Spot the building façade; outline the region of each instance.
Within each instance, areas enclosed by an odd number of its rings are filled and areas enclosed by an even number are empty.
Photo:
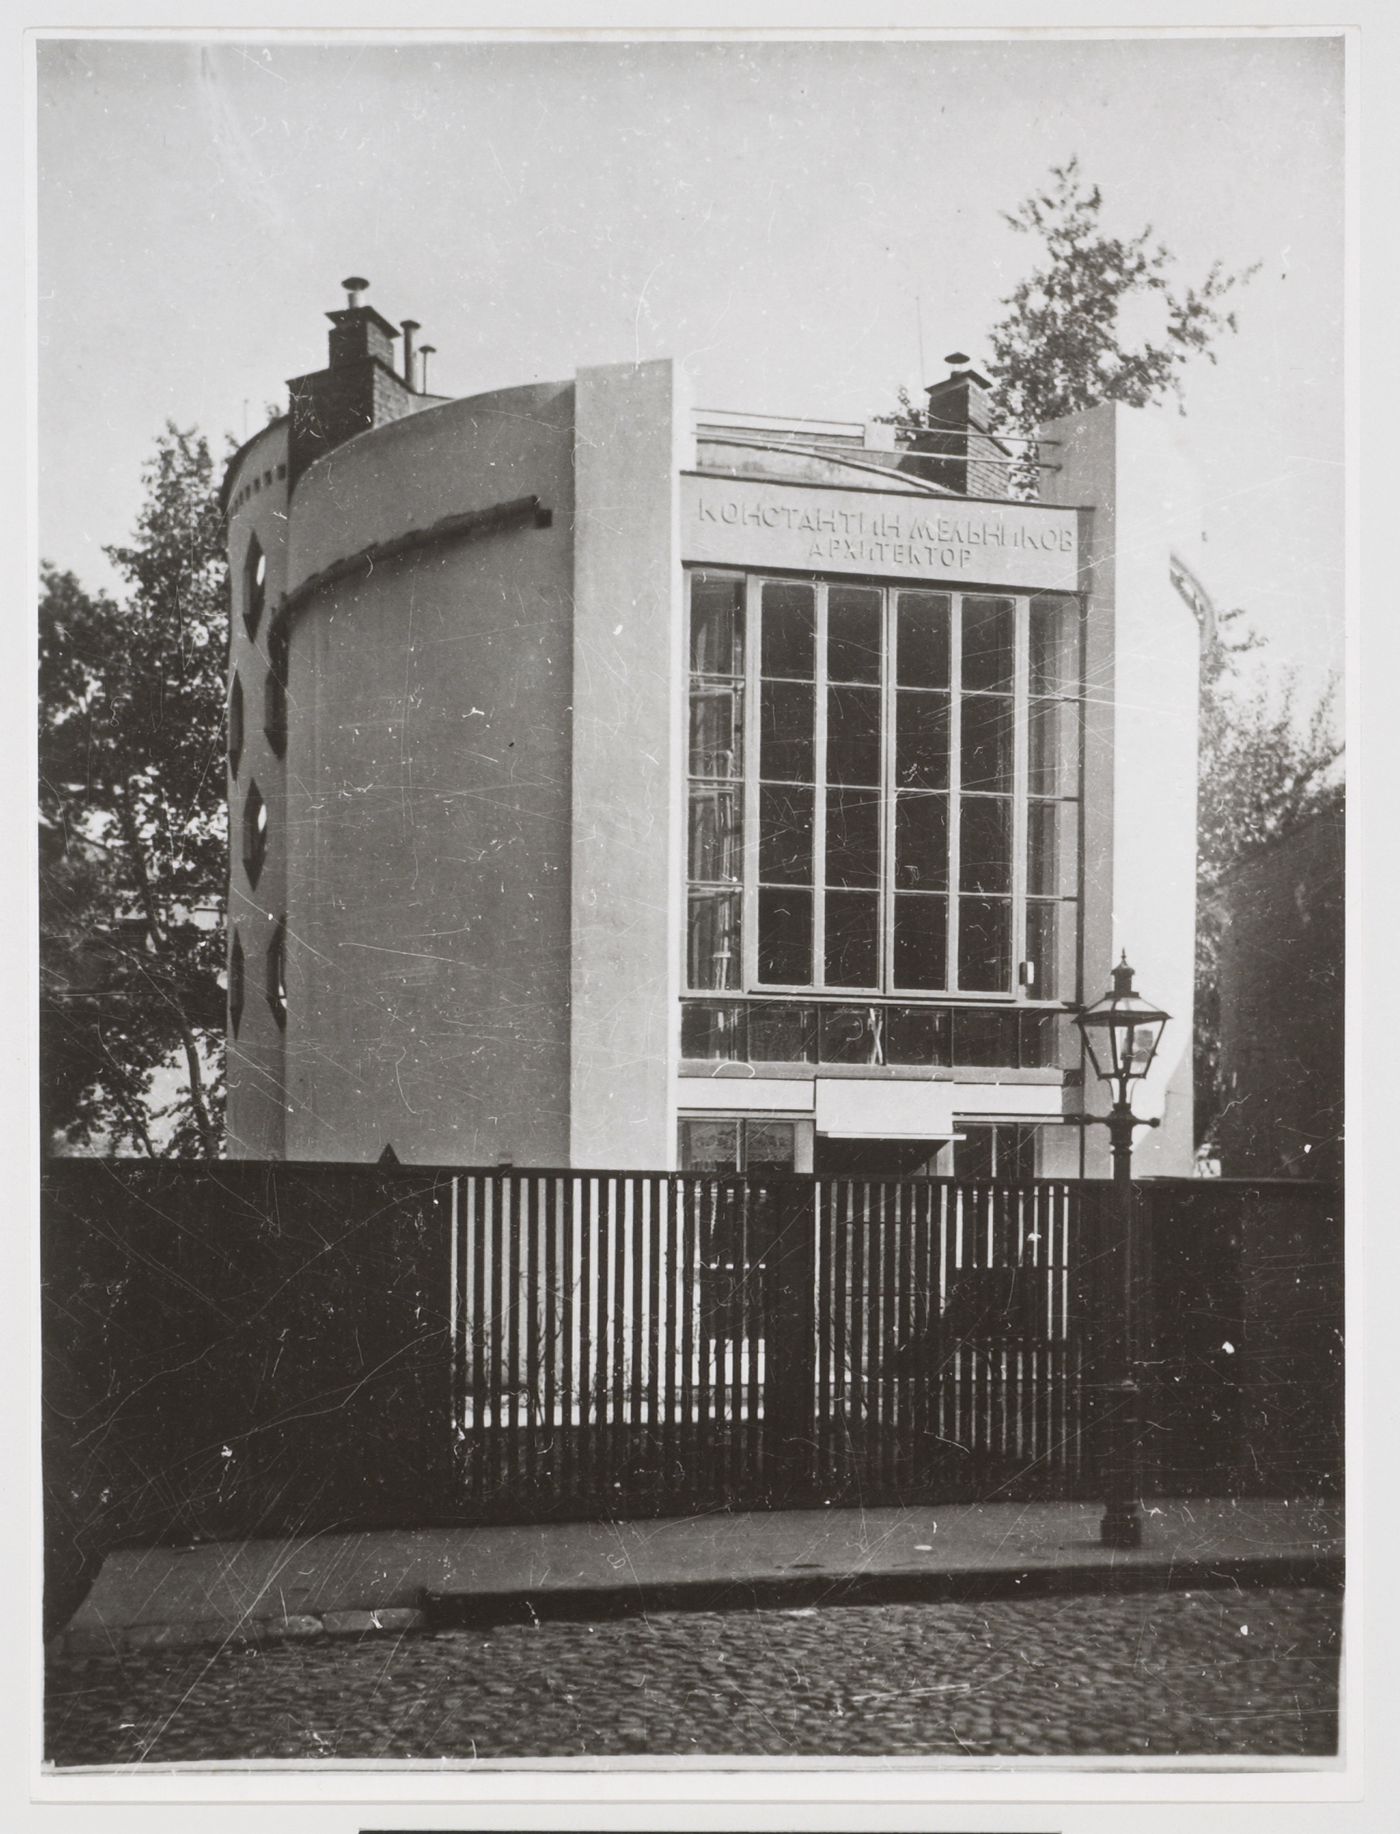
[[[889,427],[694,409],[670,361],[581,370],[574,379],[449,400],[426,393],[413,343],[362,301],[359,281],[332,320],[328,366],[290,382],[290,407],[235,455],[223,486],[234,584],[230,671],[229,1151],[236,1156],[413,1163],[1052,1176],[1105,1170],[1103,1131],[1073,1125],[1100,1097],[1086,1082],[1072,1011],[1099,994],[1121,949],[1173,1020],[1140,1108],[1163,1119],[1137,1150],[1142,1173],[1190,1171],[1198,621],[1179,582],[1190,577],[1202,517],[1166,417],[1107,405],[1043,428],[1038,501],[1011,497],[1021,458],[986,432],[986,382],[962,360],[929,393],[930,431],[899,447]]]

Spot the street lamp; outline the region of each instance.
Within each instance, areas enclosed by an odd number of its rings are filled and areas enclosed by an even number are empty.
[[[1107,1384],[1118,1396],[1105,1478],[1106,1506],[1100,1529],[1101,1542],[1114,1547],[1139,1547],[1142,1533],[1139,1502],[1140,1404],[1135,1341],[1134,1236],[1131,1158],[1134,1127],[1159,1125],[1155,1119],[1141,1120],[1132,1114],[1131,1085],[1147,1076],[1169,1016],[1133,990],[1133,972],[1124,953],[1107,994],[1075,1017],[1095,1072],[1115,1093],[1108,1116],[1085,1117],[1086,1122],[1101,1122],[1109,1127],[1113,1172],[1114,1206],[1122,1271],[1121,1315],[1112,1342]]]

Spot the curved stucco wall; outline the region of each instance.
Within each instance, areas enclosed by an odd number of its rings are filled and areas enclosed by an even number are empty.
[[[531,496],[553,515],[548,527],[529,517],[487,533],[431,539],[312,591],[295,609],[291,626],[288,851],[287,1158],[347,1160],[376,1159],[387,1143],[404,1162],[567,1164],[569,1135],[570,843],[573,552],[573,394],[570,385],[532,387],[437,407],[358,437],[316,463],[299,481],[292,500],[289,590],[350,556],[455,516]]]
[[[227,1150],[230,1157],[280,1158],[285,1152],[285,1039],[266,997],[268,952],[286,903],[286,765],[267,738],[265,723],[269,634],[287,579],[287,422],[279,419],[247,443],[236,457],[227,478],[228,552],[231,572],[230,687],[236,681],[242,689],[244,738],[237,772],[229,775],[229,949],[237,938],[243,952],[245,981],[243,1007],[236,1033],[230,1023],[227,1041]],[[243,812],[254,784],[267,808],[267,854],[256,884],[252,884],[243,859]],[[266,556],[263,613],[254,636],[247,630],[245,560],[254,537]]]

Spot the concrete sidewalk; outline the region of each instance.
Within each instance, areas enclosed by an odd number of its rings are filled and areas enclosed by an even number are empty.
[[[1052,1591],[1186,1589],[1224,1585],[1342,1583],[1343,1513],[1340,1504],[1284,1500],[1158,1501],[1147,1506],[1143,1547],[1130,1551],[1107,1549],[1096,1538],[1101,1506],[1087,1503],[991,1504],[787,1511],[677,1519],[324,1534],[309,1539],[121,1549],[108,1556],[94,1588],[57,1642],[64,1653],[385,1632],[565,1617],[600,1618],[638,1610],[733,1609],[1033,1595]]]

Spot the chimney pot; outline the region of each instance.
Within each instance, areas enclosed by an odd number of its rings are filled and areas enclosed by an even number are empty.
[[[421,373],[420,392],[427,393],[427,386],[428,358],[436,352],[436,348],[430,344],[425,344],[420,347],[419,354],[421,361]]]
[[[361,303],[361,294],[368,289],[370,283],[367,279],[357,276],[353,276],[343,279],[341,283],[347,294],[347,304],[350,309],[356,309]]]
[[[417,383],[415,377],[415,334],[421,327],[420,323],[410,318],[400,322],[403,335],[403,376],[408,388],[417,390]]]

